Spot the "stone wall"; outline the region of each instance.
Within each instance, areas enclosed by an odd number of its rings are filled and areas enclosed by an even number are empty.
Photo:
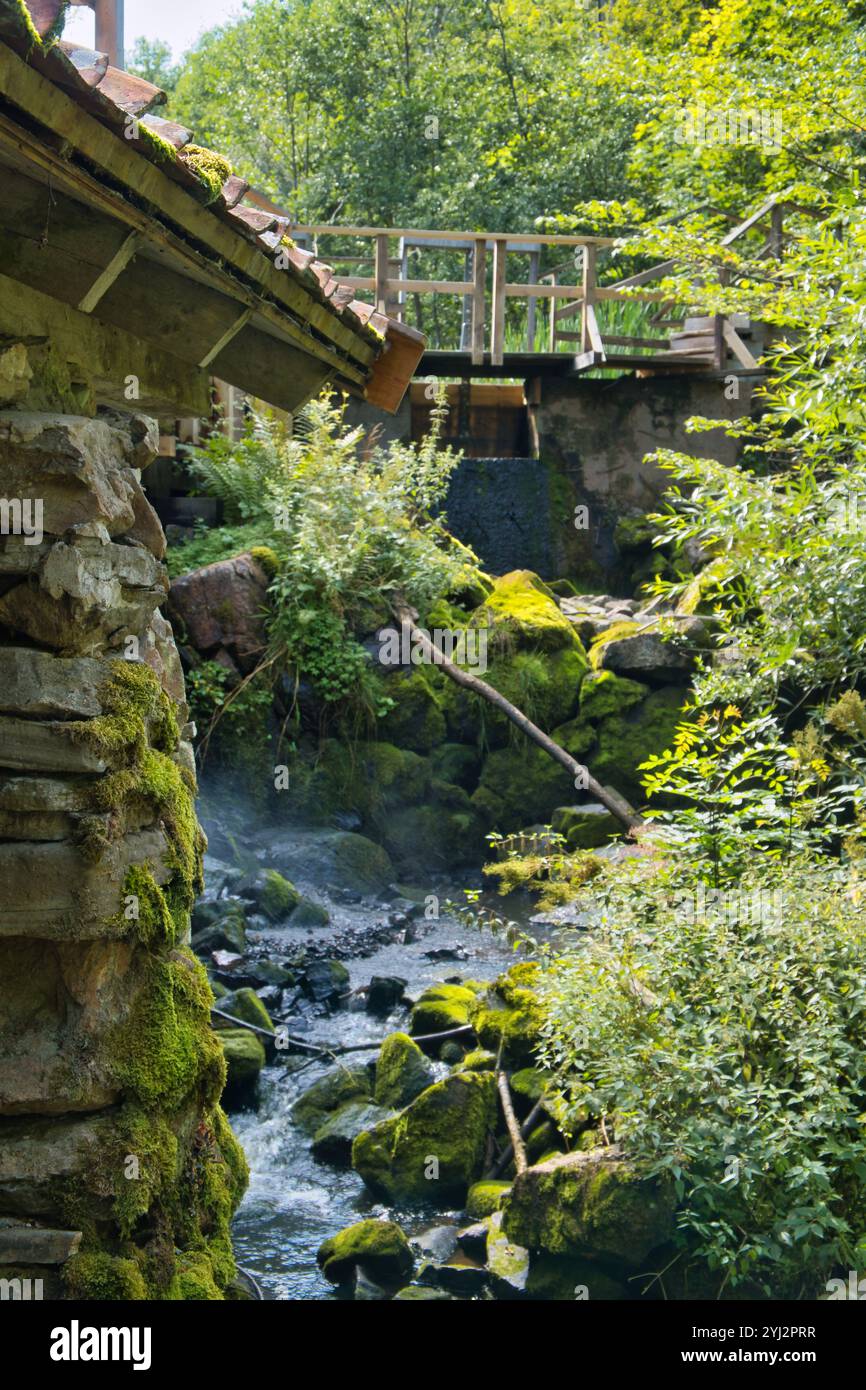
[[[181,667],[170,627],[158,610],[168,590],[162,529],[141,488],[140,471],[157,453],[156,423],[107,411],[97,418],[6,411],[0,417],[0,698],[0,1278],[40,1280],[43,1297],[138,1298],[221,1298],[234,1278],[228,1223],[245,1181],[244,1160],[218,1105],[224,1079],[223,1053],[209,1026],[209,983],[188,947],[190,910],[200,879],[202,839],[194,813],[195,775]]]
[[[632,375],[618,378],[546,379],[539,383],[537,403],[529,407],[532,449],[558,479],[559,497],[587,508],[586,529],[575,528],[573,507],[566,515],[557,514],[553,523],[567,532],[576,576],[616,588],[616,579],[622,563],[615,540],[618,522],[656,509],[669,477],[644,459],[652,450],[669,449],[733,464],[737,455],[737,444],[720,430],[689,435],[684,425],[692,415],[730,421],[751,411],[752,384],[749,378],[738,378],[734,389],[727,377],[673,375],[641,378]],[[540,509],[541,525],[549,525],[549,511]],[[727,399],[733,389],[739,390],[737,398]],[[574,535],[580,551],[575,558]]]

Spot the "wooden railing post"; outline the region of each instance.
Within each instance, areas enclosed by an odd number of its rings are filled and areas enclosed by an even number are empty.
[[[477,366],[483,363],[485,347],[486,327],[486,241],[482,238],[475,240],[473,256],[473,274],[474,286],[472,302],[472,363]]]
[[[591,319],[594,312],[596,285],[596,248],[594,244],[585,244],[583,248],[583,304],[581,318],[581,350],[584,354],[592,349]]]
[[[555,297],[551,297],[550,301],[548,343],[548,348],[550,353],[556,352],[557,336],[557,301]],[[559,271],[557,267],[552,271],[551,279],[552,285],[555,289],[559,282]]]
[[[375,296],[377,312],[387,314],[388,283],[389,275],[389,239],[387,235],[378,234],[375,240]]]
[[[505,294],[507,249],[507,240],[498,237],[494,241],[492,310],[491,365],[502,365],[504,361],[505,323],[506,298]]]

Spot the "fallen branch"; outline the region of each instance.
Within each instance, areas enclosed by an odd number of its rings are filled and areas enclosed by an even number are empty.
[[[382,1040],[350,1045],[332,1047],[326,1044],[314,1044],[282,1032],[282,1025],[271,1031],[228,1014],[213,1006],[210,1011],[212,1015],[226,1021],[234,1027],[247,1029],[274,1042],[279,1036],[284,1044],[323,1056],[339,1056],[354,1052],[379,1050]],[[417,1043],[443,1040],[474,1032],[472,1025],[464,1025],[453,1029],[431,1034],[417,1036],[412,1040]]]
[[[513,1145],[509,1143],[489,1174],[487,1180],[498,1178],[508,1165],[514,1153]],[[539,1098],[520,1128],[520,1135],[522,1139],[527,1137],[543,1108],[543,1098]]]
[[[524,1172],[528,1166],[525,1146],[513,1107],[507,1076],[504,1071],[499,1071],[497,1075],[497,1087],[514,1155],[515,1167],[518,1174]]]
[[[431,663],[439,666],[454,682],[478,695],[499,709],[531,740],[569,772],[575,783],[588,790],[629,830],[639,827],[645,823],[624,798],[617,793],[602,786],[587,769],[556,743],[496,689],[479,678],[460,668],[445,655],[416,624],[417,613],[399,600],[393,603],[393,611],[398,623],[408,625],[413,641]]]

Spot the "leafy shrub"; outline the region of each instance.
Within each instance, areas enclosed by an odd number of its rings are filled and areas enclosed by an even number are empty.
[[[641,865],[624,878],[610,877],[601,922],[581,948],[557,957],[542,986],[547,1013],[542,1061],[561,1076],[558,1117],[566,1127],[587,1108],[604,1119],[630,1153],[673,1179],[680,1203],[681,1239],[719,1275],[719,1288],[750,1280],[771,1296],[815,1296],[831,1268],[857,1268],[857,1249],[866,1231],[866,1050],[862,1047],[866,1020],[866,904],[858,876],[830,862],[802,857],[774,876],[763,866],[742,878],[735,894],[706,893],[679,872]]]

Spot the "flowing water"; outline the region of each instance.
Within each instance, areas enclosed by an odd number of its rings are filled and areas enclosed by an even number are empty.
[[[232,1114],[232,1123],[244,1147],[251,1169],[250,1185],[234,1224],[235,1251],[240,1264],[257,1278],[270,1299],[319,1299],[336,1295],[317,1270],[315,1256],[320,1243],[344,1227],[367,1216],[391,1215],[409,1234],[448,1219],[441,1213],[396,1212],[372,1198],[355,1172],[316,1162],[309,1152],[310,1139],[293,1125],[288,1111],[301,1092],[335,1064],[317,1062],[294,1074],[280,1059],[261,1074],[258,1110]],[[514,961],[513,953],[501,940],[477,933],[467,934],[458,924],[446,919],[422,925],[432,928],[410,944],[387,943],[366,958],[346,961],[353,990],[368,983],[372,975],[396,975],[408,980],[407,993],[415,999],[425,987],[455,973],[467,978],[493,978]],[[348,1044],[382,1040],[389,1032],[406,1027],[407,1012],[400,1008],[385,1020],[342,1008],[328,1017],[313,1020],[304,1036],[312,1042]],[[366,932],[377,915],[361,909],[332,908],[335,926]],[[462,944],[470,957],[465,961],[430,961],[425,951]],[[375,1058],[377,1052],[351,1054],[346,1060],[354,1066]],[[279,933],[267,933],[276,945]]]
[[[231,1122],[246,1152],[251,1171],[249,1188],[234,1221],[234,1241],[238,1263],[258,1280],[267,1299],[316,1300],[338,1296],[318,1272],[315,1257],[321,1242],[348,1225],[370,1215],[394,1217],[409,1235],[458,1220],[459,1213],[399,1211],[375,1200],[352,1170],[319,1163],[310,1154],[310,1138],[292,1124],[290,1107],[302,1092],[336,1064],[333,1060],[306,1062],[297,1054],[281,1054],[260,1076],[257,1108],[230,1113]],[[302,948],[323,959],[340,959],[351,974],[347,993],[368,985],[372,976],[396,976],[406,980],[406,996],[415,1000],[432,983],[455,978],[493,979],[515,960],[505,939],[468,928],[443,913],[438,920],[414,920],[405,941],[399,929],[390,927],[388,894],[347,902],[346,895],[328,885],[328,833],[300,827],[257,832],[224,802],[217,815],[201,815],[217,858],[206,858],[207,883],[219,883],[220,862],[241,844],[250,867],[272,866],[287,874],[302,892],[309,892],[330,910],[331,924],[313,928],[269,927],[253,919],[258,929],[247,933],[254,950],[276,959],[290,959]],[[288,1019],[289,1032],[310,1042],[346,1046],[370,1041],[376,1045],[389,1033],[408,1028],[408,1009],[399,1006],[387,1019],[365,1013],[361,995],[329,1013],[319,1010]],[[462,900],[462,884],[439,880],[407,892],[417,899],[434,890],[442,903]],[[356,1066],[375,1059],[378,1046],[345,1057],[346,1064]],[[430,960],[428,952],[444,952],[444,958]]]

